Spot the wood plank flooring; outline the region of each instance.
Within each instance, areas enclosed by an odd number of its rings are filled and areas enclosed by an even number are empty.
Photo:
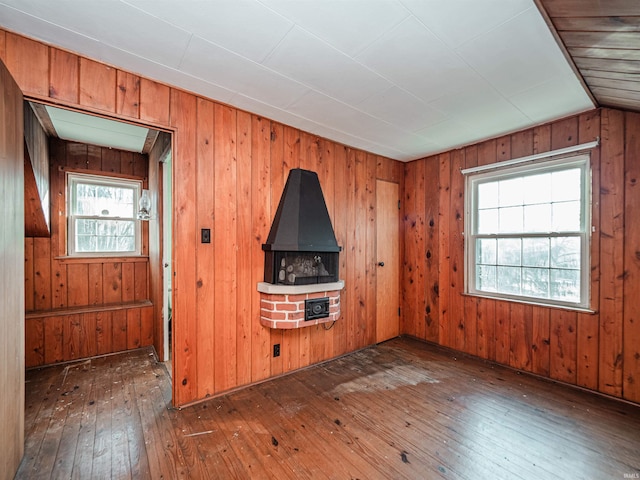
[[[26,452],[16,478],[142,479],[357,479],[609,479],[640,478],[640,406],[628,404],[533,377],[402,337],[314,367],[179,410],[170,408],[170,380],[165,368],[148,349],[26,372]]]

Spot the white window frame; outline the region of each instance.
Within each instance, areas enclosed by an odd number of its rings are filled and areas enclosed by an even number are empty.
[[[67,210],[67,255],[77,257],[111,257],[140,256],[142,251],[142,234],[141,221],[137,219],[137,208],[140,196],[143,188],[142,181],[133,179],[108,176],[96,175],[73,172],[67,172],[66,176]],[[74,211],[75,197],[76,191],[75,187],[76,183],[133,188],[134,192],[134,211],[132,217],[106,217],[114,220],[120,220],[134,221],[135,237],[135,250],[130,252],[124,251],[102,251],[94,252],[76,251],[76,219],[104,219],[105,217],[97,216],[74,215]]]
[[[568,157],[522,163],[510,164],[490,170],[479,170],[465,177],[465,293],[469,295],[555,307],[560,307],[590,312],[590,286],[591,282],[590,267],[591,217],[591,176],[590,155],[586,153]],[[480,238],[552,238],[561,236],[575,236],[580,238],[581,247],[580,270],[580,299],[576,302],[564,301],[532,296],[482,290],[476,287],[476,240]],[[478,185],[487,182],[572,168],[580,168],[582,193],[580,231],[528,233],[504,233],[478,234],[477,216],[478,212]]]

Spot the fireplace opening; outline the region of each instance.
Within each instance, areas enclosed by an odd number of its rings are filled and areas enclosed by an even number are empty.
[[[273,251],[265,253],[265,270],[264,281],[268,283],[286,285],[304,285],[334,282],[338,281],[338,262],[339,254],[335,252],[308,252]]]

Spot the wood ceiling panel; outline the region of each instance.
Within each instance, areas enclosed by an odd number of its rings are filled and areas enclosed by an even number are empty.
[[[559,31],[563,41],[568,48],[575,47],[606,48],[628,49],[637,50],[639,46],[637,42],[640,38],[638,32],[585,32]]]
[[[640,74],[640,62],[634,62],[622,60],[614,60],[595,58],[589,58],[575,57],[574,59],[575,63],[580,70],[587,69],[600,70],[624,73],[633,74]]]
[[[560,31],[595,31],[632,32],[636,32],[640,31],[640,16],[636,17],[619,17],[555,17],[553,21],[556,28]]]
[[[640,82],[634,81],[617,80],[606,78],[596,77],[592,77],[584,76],[585,80],[589,87],[595,88],[596,87],[611,88],[622,91],[625,90],[632,92],[640,92]]]
[[[569,52],[572,57],[596,58],[625,60],[636,61],[640,61],[640,50],[631,50],[615,49],[601,48],[579,47],[569,48]]]
[[[543,4],[548,14],[552,17],[605,17],[628,16],[638,16],[638,4],[637,0],[543,0]]]
[[[538,4],[543,12],[548,16],[552,28],[556,30],[557,38],[563,45],[592,94],[601,106],[608,106],[630,110],[640,111],[640,2],[635,0],[538,0]]]

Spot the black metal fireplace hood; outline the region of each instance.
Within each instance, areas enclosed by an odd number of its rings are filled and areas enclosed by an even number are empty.
[[[336,239],[317,174],[312,171],[300,169],[291,169],[271,227],[266,243],[261,246],[265,252],[274,251],[303,252],[337,252],[342,251]]]

